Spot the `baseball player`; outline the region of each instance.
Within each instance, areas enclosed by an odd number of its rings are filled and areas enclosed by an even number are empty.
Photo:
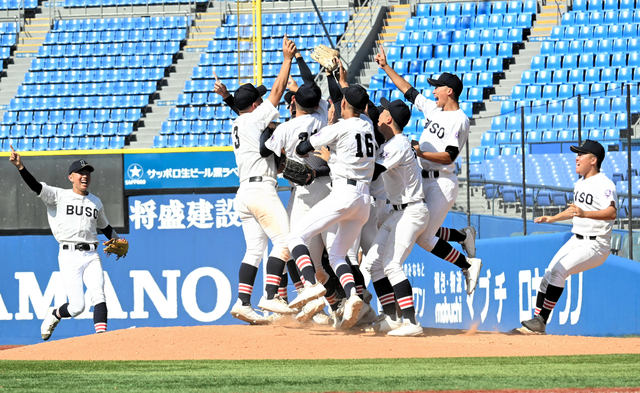
[[[469,130],[469,119],[459,107],[458,98],[463,89],[463,84],[457,76],[449,73],[442,73],[438,79],[428,79],[429,84],[435,87],[433,93],[435,101],[426,98],[401,77],[388,65],[382,45],[375,59],[378,64],[387,74],[398,89],[404,94],[405,98],[423,112],[425,117],[425,126],[419,142],[413,145],[422,168],[424,194],[430,215],[428,226],[416,243],[433,254],[461,268],[466,278],[467,293],[471,294],[474,290],[479,276],[482,264],[480,259],[475,258],[475,228],[468,227],[460,231],[446,228],[439,230],[458,195],[458,180],[454,173],[455,167],[454,162],[467,141]],[[453,248],[447,241],[459,241],[468,254],[468,258]]]
[[[313,207],[309,211],[293,229],[288,242],[291,254],[305,279],[305,288],[291,304],[291,307],[299,307],[316,298],[324,295],[326,291],[323,285],[316,281],[308,247],[309,242],[312,237],[334,226],[335,236],[329,252],[330,263],[348,297],[344,309],[342,328],[347,329],[353,326],[363,305],[363,300],[357,295],[352,270],[345,260],[347,252],[356,239],[363,225],[368,219],[370,202],[368,186],[373,174],[375,149],[373,127],[369,119],[363,115],[370,97],[362,86],[351,86],[345,91],[341,106],[342,121],[324,128],[300,143],[296,149],[297,154],[303,156],[322,146],[328,146],[331,152],[330,165],[333,189],[329,195]]]
[[[518,330],[523,333],[545,334],[548,319],[563,291],[567,277],[599,266],[604,263],[610,253],[612,227],[617,214],[617,196],[615,184],[600,171],[601,165],[605,157],[605,150],[600,143],[587,139],[579,146],[571,146],[570,150],[576,153],[576,173],[581,177],[574,186],[574,204],[569,204],[566,210],[554,216],[543,216],[535,219],[535,223],[550,223],[571,219],[573,223],[572,231],[574,234],[570,239],[554,256],[540,284],[537,295],[534,318],[521,322],[524,327]]]
[[[289,219],[276,191],[277,183],[277,170],[275,161],[270,151],[266,152],[261,147],[261,139],[269,136],[264,131],[270,123],[280,116],[277,108],[285,89],[293,57],[296,51],[295,44],[285,36],[283,40],[283,49],[284,57],[281,69],[266,100],[261,99],[266,92],[265,86],[254,87],[251,83],[239,86],[234,95],[234,103],[240,115],[233,121],[233,146],[240,180],[240,184],[235,201],[235,206],[241,220],[247,249],[239,270],[239,282],[238,299],[231,311],[232,316],[252,324],[268,324],[269,320],[253,311],[250,301],[258,267],[270,239],[274,245],[266,264],[266,277],[265,294],[257,305],[261,309],[281,314],[291,314],[295,313],[278,294],[278,290],[285,264],[289,257],[286,241],[289,231]]]
[[[411,112],[407,105],[399,99],[391,102],[382,97],[381,102],[384,109],[379,119],[378,127],[387,140],[377,152],[375,166],[374,179],[381,175],[387,195],[393,208],[393,212],[382,225],[374,238],[373,243],[363,262],[363,266],[371,266],[371,275],[374,287],[386,315],[379,325],[381,330],[392,336],[416,336],[424,334],[422,328],[416,318],[412,287],[402,266],[404,261],[409,254],[417,238],[427,227],[429,215],[423,192],[421,172],[415,153],[408,138],[403,134],[403,129],[410,120]],[[396,299],[402,311],[404,322],[396,321],[396,312],[395,303]]]
[[[15,165],[26,184],[34,191],[47,207],[48,219],[53,235],[60,245],[58,256],[59,269],[67,296],[68,302],[57,308],[49,307],[41,326],[41,338],[48,341],[60,319],[74,317],[82,313],[85,308],[84,282],[89,292],[94,309],[93,314],[95,333],[101,333],[107,331],[107,309],[104,288],[103,270],[100,257],[97,251],[98,247],[97,228],[109,239],[119,239],[118,235],[109,224],[100,198],[88,192],[94,168],[84,160],[74,161],[69,167],[68,178],[72,185],[72,189],[64,189],[50,186],[43,182],[38,182],[22,163],[21,156],[11,147],[10,162]]]

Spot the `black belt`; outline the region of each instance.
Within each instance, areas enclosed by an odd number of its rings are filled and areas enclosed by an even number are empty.
[[[422,177],[425,178],[438,178],[439,176],[439,171],[428,171],[423,169],[422,172]]]
[[[585,239],[592,240],[596,240],[597,238],[597,236],[584,236],[579,234],[575,234],[576,238],[581,240]]]
[[[249,178],[249,182],[262,182],[263,178],[262,176],[254,176]]]
[[[355,186],[357,185],[357,181],[352,179],[347,179],[346,182],[347,184]]]
[[[74,245],[74,249],[76,250],[83,251],[89,251],[91,250],[91,246],[94,246],[94,250],[97,250],[98,243],[78,243]],[[63,250],[69,250],[70,248],[70,244],[64,244],[63,246]]]
[[[421,201],[415,201],[417,202],[412,202],[399,205],[392,205],[392,206],[395,211],[404,210],[410,205],[417,203],[418,203]],[[422,202],[425,203],[425,201],[423,198],[421,202]]]

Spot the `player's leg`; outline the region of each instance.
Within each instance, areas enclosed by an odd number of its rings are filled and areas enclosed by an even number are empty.
[[[527,321],[522,321],[523,326],[535,333],[545,333],[549,317],[563,292],[567,277],[602,265],[610,253],[610,247],[605,241],[595,240],[580,240],[574,236],[557,252],[549,265],[550,270],[546,272],[541,282],[536,299],[535,317]]]
[[[98,333],[106,332],[107,328],[107,310],[106,299],[104,291],[104,273],[100,258],[98,254],[94,253],[95,254],[87,265],[84,271],[83,278],[84,282],[91,297],[91,301],[94,306],[93,316],[95,332]]]
[[[476,234],[476,230],[473,226],[469,226],[464,228],[460,230],[449,228],[442,227],[438,229],[435,236],[444,241],[449,241],[456,242],[461,244],[463,249],[467,254],[471,258],[475,258],[476,254],[475,242]]]

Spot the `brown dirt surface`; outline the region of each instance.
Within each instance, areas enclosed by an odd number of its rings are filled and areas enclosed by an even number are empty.
[[[421,337],[390,337],[372,332],[339,332],[329,327],[314,325],[288,325],[257,326],[242,325],[146,328],[132,328],[12,348],[0,351],[0,359],[25,360],[177,360],[200,359],[332,359],[381,358],[472,357],[503,356],[537,356],[640,353],[640,338],[592,337],[545,335],[528,336],[466,330],[424,328],[425,335]]]

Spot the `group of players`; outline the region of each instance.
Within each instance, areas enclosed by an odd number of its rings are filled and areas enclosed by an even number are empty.
[[[457,104],[464,85],[457,76],[446,73],[428,82],[434,87],[434,100],[424,96],[388,66],[382,47],[375,60],[409,101],[424,113],[425,127],[419,141],[411,141],[402,133],[411,116],[411,109],[401,100],[389,101],[383,98],[379,108],[372,102],[365,88],[349,84],[339,59],[340,71],[337,81],[332,72],[327,71],[331,103],[326,101],[294,42],[284,37],[282,67],[267,98],[264,86],[242,85],[232,96],[221,82],[216,82],[215,90],[238,115],[233,125],[233,144],[240,180],[235,206],[241,220],[247,248],[239,270],[238,300],[231,310],[232,316],[252,324],[268,324],[285,315],[294,314],[297,320],[331,324],[344,330],[371,325],[378,331],[394,336],[416,336],[424,333],[415,313],[412,288],[402,265],[415,244],[462,269],[468,295],[475,289],[482,264],[475,256],[475,230],[472,226],[459,230],[440,227],[457,197],[458,185],[454,163],[468,138],[469,120]],[[291,183],[291,196],[286,210],[277,193],[277,176],[283,160],[293,160],[312,168],[306,180]],[[251,305],[251,296],[258,268],[270,240],[274,244],[266,263],[265,294],[257,304],[260,309],[273,313],[268,318],[256,312]],[[292,119],[282,124],[273,123],[280,115],[276,108],[287,88],[285,99],[290,105]],[[382,309],[380,316],[368,305],[372,297],[365,288],[365,275],[370,277]],[[295,58],[304,83],[298,87],[288,75]],[[296,287],[298,296],[289,303],[286,289],[290,276]],[[467,257],[452,247],[448,241],[461,243]],[[331,310],[330,317],[323,312],[327,302]],[[329,262],[323,264],[324,251]]]

